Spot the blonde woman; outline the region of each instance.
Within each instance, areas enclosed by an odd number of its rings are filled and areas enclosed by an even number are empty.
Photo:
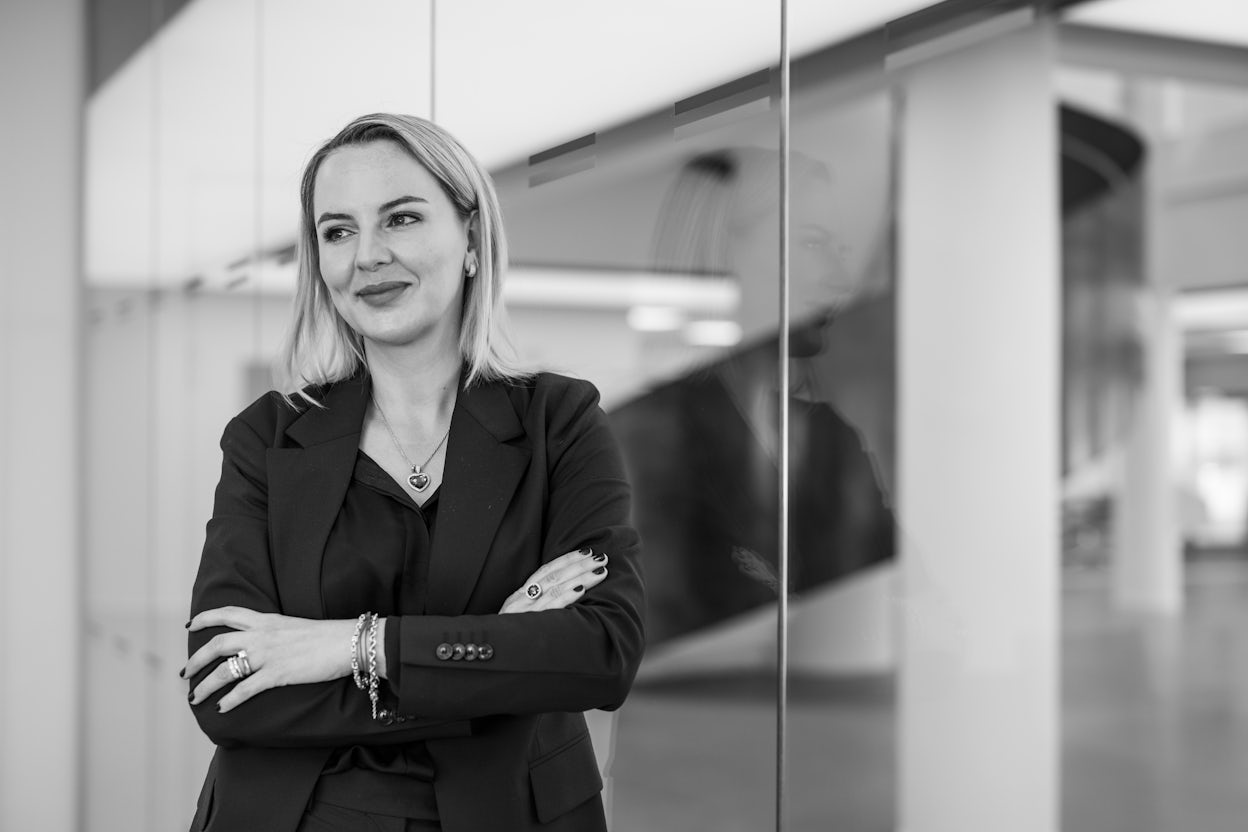
[[[186,676],[191,707],[202,729],[217,745],[191,829],[320,832],[324,830],[604,830],[601,781],[581,710],[618,707],[627,694],[643,650],[643,590],[623,464],[592,385],[549,373],[524,374],[508,358],[500,296],[507,252],[498,202],[488,176],[455,139],[428,120],[379,113],[354,120],[316,152],[303,174],[298,289],[285,360],[298,391],[268,393],[229,422],[222,437],[223,467],[193,595]]]

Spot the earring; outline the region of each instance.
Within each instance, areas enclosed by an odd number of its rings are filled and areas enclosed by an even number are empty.
[[[475,260],[469,262],[466,268],[466,274],[468,278],[474,278],[477,274],[477,264]]]

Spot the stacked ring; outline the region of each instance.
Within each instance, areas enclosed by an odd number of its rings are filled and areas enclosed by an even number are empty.
[[[531,599],[536,599],[542,595],[542,587],[536,583],[532,583],[526,589],[526,596]]]
[[[231,675],[237,681],[249,676],[252,672],[248,658],[245,649],[228,658],[228,664]]]

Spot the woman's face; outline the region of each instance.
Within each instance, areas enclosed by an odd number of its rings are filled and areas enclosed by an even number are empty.
[[[323,161],[315,177],[313,199],[321,276],[339,313],[352,328],[369,342],[398,346],[420,341],[445,342],[457,348],[461,319],[464,273],[470,255],[470,221],[461,219],[453,204],[430,172],[392,141],[377,141],[361,146],[350,146],[334,151]]]

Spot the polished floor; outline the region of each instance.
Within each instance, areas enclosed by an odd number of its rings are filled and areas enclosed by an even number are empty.
[[[1084,568],[1067,574],[1063,594],[1062,765],[1062,832],[1242,832],[1248,828],[1248,561],[1220,557],[1189,563],[1185,613],[1178,618],[1114,613],[1109,609],[1104,571]],[[722,678],[651,686],[636,690],[620,717],[611,793],[613,832],[744,832],[774,828],[774,681],[755,678]],[[895,713],[892,679],[793,680],[790,699],[788,809],[793,832],[894,832],[895,823]]]

